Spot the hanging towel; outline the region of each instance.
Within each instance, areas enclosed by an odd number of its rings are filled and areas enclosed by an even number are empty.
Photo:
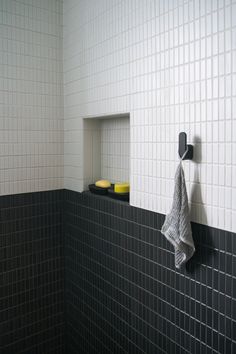
[[[175,176],[175,184],[173,200],[172,208],[169,214],[167,215],[161,231],[164,236],[171,242],[175,249],[175,264],[176,268],[180,268],[184,264],[192,257],[195,251],[195,247],[193,241],[189,214],[188,199],[183,168],[182,165],[182,159],[177,168]]]

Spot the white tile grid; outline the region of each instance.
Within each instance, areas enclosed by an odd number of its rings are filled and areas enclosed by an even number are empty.
[[[113,183],[118,182],[129,182],[130,168],[129,169],[130,159],[130,135],[129,118],[118,118],[116,119],[106,119],[101,121],[101,177],[109,180]]]
[[[0,195],[37,191],[52,189],[63,188],[63,112],[62,97],[63,93],[62,78],[62,2],[55,0],[50,1],[42,0],[24,1],[2,0],[0,4],[0,137]]]
[[[99,9],[94,2],[73,1],[65,4],[64,15],[64,55],[65,127],[66,131],[77,129],[79,141],[82,135],[80,120],[84,117],[130,111],[131,128],[131,205],[163,213],[169,212],[172,200],[174,171],[178,162],[178,132],[187,131],[189,141],[195,145],[195,161],[184,162],[191,207],[192,220],[227,230],[236,231],[236,69],[236,1],[184,0],[114,1],[109,4],[106,0],[99,2]],[[66,187],[80,191],[82,183],[75,175],[71,178],[69,169],[65,168]],[[67,164],[82,167],[79,157],[71,162],[69,154],[65,158]]]

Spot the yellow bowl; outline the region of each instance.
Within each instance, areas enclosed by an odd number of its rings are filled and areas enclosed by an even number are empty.
[[[130,189],[130,187],[129,183],[116,183],[114,186],[114,192],[117,193],[129,193]]]

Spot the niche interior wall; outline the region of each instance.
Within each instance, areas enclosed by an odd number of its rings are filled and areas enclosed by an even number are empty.
[[[236,98],[236,0],[205,1],[201,0],[140,1],[92,0],[88,2],[82,1],[64,1],[64,83],[65,105],[65,188],[79,191],[83,191],[83,164],[81,155],[82,125],[83,118],[89,116],[98,116],[130,112],[131,141],[130,152],[131,161],[130,172],[131,192],[130,203],[134,206],[165,214],[170,209],[173,191],[173,179],[178,157],[178,133],[185,130],[191,143],[195,146],[193,162],[184,162],[187,184],[191,205],[191,217],[193,221],[228,230],[235,230],[236,180],[235,140]]]
[[[88,190],[88,185],[91,184],[100,179],[108,179],[111,183],[124,182],[129,182],[130,178],[130,123],[129,114],[123,114],[121,115],[104,116],[95,118],[90,117],[83,119],[83,190]]]

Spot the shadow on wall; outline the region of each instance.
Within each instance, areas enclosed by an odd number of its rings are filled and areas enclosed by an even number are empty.
[[[207,216],[203,202],[202,193],[199,175],[199,171],[200,165],[202,158],[202,149],[201,138],[198,136],[194,136],[193,142],[194,146],[194,153],[193,160],[194,166],[194,175],[193,186],[191,190],[189,198],[190,204],[190,220],[195,219],[196,213],[200,213],[200,220],[206,225],[208,224],[207,220]],[[199,232],[199,224],[192,222],[192,226],[193,238],[195,244],[196,250],[194,255],[191,260],[187,263],[186,267],[187,271],[191,273],[196,271],[203,263],[208,263],[210,259],[214,256],[213,243],[210,229],[206,234]],[[208,252],[203,253],[200,247],[201,244],[207,244],[208,248]],[[198,204],[198,209],[196,210],[194,206],[193,202]]]
[[[192,189],[191,189],[189,198],[190,204],[190,219],[192,220],[196,219],[196,213],[201,215],[197,215],[197,220],[200,220],[202,224],[203,223],[207,225],[207,217],[203,202],[201,186],[200,181],[199,171],[201,160],[202,162],[202,147],[201,138],[198,136],[194,136],[193,142],[194,146],[194,154],[192,162],[194,163],[194,176]],[[194,206],[197,202],[197,211]]]

